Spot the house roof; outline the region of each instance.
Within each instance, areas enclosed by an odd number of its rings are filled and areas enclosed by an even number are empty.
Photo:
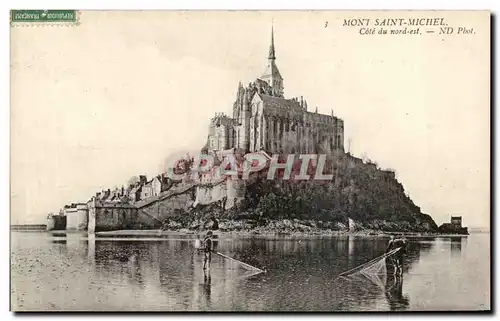
[[[267,78],[271,77],[276,78],[283,80],[275,62],[276,58],[274,42],[274,29],[272,26],[271,33],[271,42],[269,50],[268,61],[268,65],[266,70],[262,78]]]
[[[292,99],[287,99],[268,95],[260,94],[256,94],[264,103],[264,109],[276,111],[286,111],[288,112],[292,111],[299,112],[303,113],[304,111],[300,106],[299,102]]]
[[[262,79],[266,79],[271,78],[283,80],[283,79],[274,60],[270,60],[269,59],[268,64],[264,73],[261,77]]]

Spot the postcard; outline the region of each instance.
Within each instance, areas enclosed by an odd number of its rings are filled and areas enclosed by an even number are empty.
[[[11,10],[11,214],[11,311],[249,312],[491,311],[490,195],[491,13],[487,11],[195,11]]]

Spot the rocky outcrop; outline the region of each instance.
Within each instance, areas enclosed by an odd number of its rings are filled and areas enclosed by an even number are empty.
[[[397,180],[395,172],[379,169],[376,164],[344,154],[327,161],[326,172],[333,173],[333,179],[320,181],[316,180],[296,180],[292,179],[286,180],[279,177],[273,180],[266,179],[266,173],[260,173],[243,182],[244,198],[237,206],[227,206],[227,188],[220,183],[211,187],[218,190],[210,191],[211,186],[203,185],[201,194],[196,192],[196,186],[179,186],[171,188],[168,195],[160,196],[157,202],[152,202],[142,208],[145,212],[163,222],[163,229],[186,229],[197,230],[210,228],[205,225],[211,218],[216,218],[220,231],[263,229],[289,231],[314,231],[323,230],[342,231],[348,229],[348,220],[352,218],[357,230],[415,232],[437,232],[437,226],[431,217],[421,211],[405,193],[403,186]],[[307,172],[314,173],[316,169],[311,165]],[[207,195],[216,195],[211,203]]]
[[[354,230],[348,230],[347,226],[339,222],[329,222],[310,220],[287,219],[275,220],[269,220],[264,222],[252,219],[220,219],[217,231],[222,232],[236,232],[268,235],[279,234],[290,235],[294,234],[305,235],[320,235],[329,234],[336,235],[340,234],[381,235],[389,233],[404,233],[420,235],[425,234],[436,234],[436,231],[428,230],[423,230],[407,229],[404,224],[399,224],[387,221],[385,225],[371,226],[370,225],[360,226]],[[177,218],[171,218],[166,221],[162,229],[168,231],[175,231],[187,233],[195,231],[215,230],[209,227],[204,227],[204,223],[202,219],[196,219],[190,222],[187,222],[179,217]]]

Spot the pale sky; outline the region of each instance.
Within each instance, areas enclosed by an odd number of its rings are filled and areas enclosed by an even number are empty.
[[[409,197],[439,224],[449,220],[450,215],[462,215],[466,226],[489,227],[490,195],[490,38],[489,12],[411,12],[411,17],[442,17],[455,29],[461,26],[473,27],[475,33],[468,35],[441,35],[437,33],[417,35],[359,35],[357,28],[341,26],[344,18],[398,18],[410,15],[402,12],[195,12],[183,13],[164,11],[86,11],[81,13],[79,26],[63,27],[14,27],[11,33],[11,223],[44,223],[47,212],[56,212],[66,203],[83,202],[100,190],[122,185],[133,175],[146,174],[150,177],[161,172],[164,160],[179,151],[197,150],[205,144],[209,119],[217,112],[231,113],[239,80],[246,83],[260,76],[265,70],[269,44],[271,22],[274,18],[277,65],[283,77],[286,97],[304,96],[311,111],[317,106],[320,113],[330,114],[333,107],[336,116],[344,119],[346,143],[351,138],[351,153],[359,157],[365,155],[384,168],[394,168]]]

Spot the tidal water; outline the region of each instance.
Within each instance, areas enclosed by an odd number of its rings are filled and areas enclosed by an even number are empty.
[[[490,310],[490,234],[473,234],[467,237],[429,237],[411,238],[402,277],[394,277],[389,264],[387,276],[356,275],[348,278],[337,278],[340,273],[370,260],[384,252],[389,239],[382,237],[356,237],[350,236],[328,237],[233,238],[229,236],[221,237],[215,241],[216,251],[267,271],[259,274],[214,254],[210,270],[202,271],[203,255],[193,247],[195,235],[182,236],[176,235],[151,238],[88,238],[85,234],[13,231],[11,235],[11,306],[14,311],[261,311],[394,311],[441,310]]]

